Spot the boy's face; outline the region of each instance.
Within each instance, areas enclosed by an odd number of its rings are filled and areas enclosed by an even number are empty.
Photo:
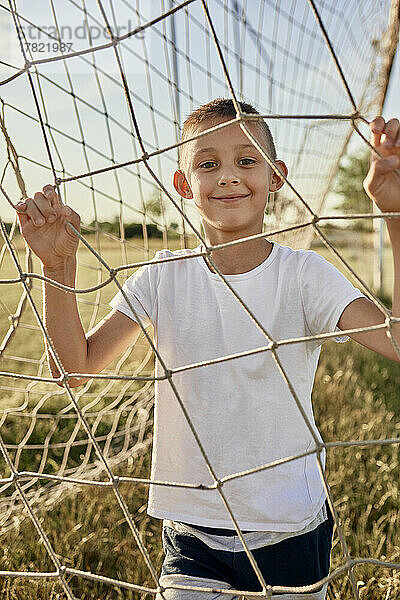
[[[264,213],[269,191],[277,191],[285,182],[276,175],[236,122],[235,124],[188,143],[185,152],[185,175],[180,171],[175,172],[174,185],[180,195],[187,198],[193,198],[200,214],[206,234],[217,230],[243,237],[262,231]],[[266,141],[260,129],[253,124],[248,124],[252,133],[262,147],[266,148]],[[205,122],[196,130],[200,132],[227,120],[219,119]],[[276,161],[281,171],[287,173],[286,167],[282,161]]]

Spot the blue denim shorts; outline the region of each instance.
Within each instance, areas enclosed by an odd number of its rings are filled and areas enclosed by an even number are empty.
[[[198,586],[207,581],[216,583],[221,582],[223,589],[245,590],[251,592],[261,591],[261,586],[245,552],[241,551],[233,552],[213,549],[191,533],[178,531],[164,525],[163,532],[163,544],[165,556],[160,578],[161,584],[169,582],[185,583],[192,581]],[[297,587],[315,584],[329,574],[332,543],[333,519],[328,503],[326,502],[328,519],[319,524],[317,528],[304,534],[287,538],[280,542],[252,550],[253,555],[267,585]],[[278,595],[276,598],[325,598],[326,584],[312,594],[298,594]],[[185,594],[169,596],[175,598],[194,598],[196,595]],[[229,599],[229,595],[215,595],[211,598]],[[207,596],[203,593],[202,599],[206,600]]]

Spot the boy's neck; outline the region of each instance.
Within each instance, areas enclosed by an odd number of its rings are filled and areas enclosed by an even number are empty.
[[[221,272],[226,275],[233,274],[240,274],[250,271],[258,266],[266,260],[272,250],[272,243],[264,238],[259,238],[231,246],[212,251],[211,258]],[[207,244],[216,245],[223,242],[211,242],[207,238]],[[213,272],[212,265],[207,265]]]

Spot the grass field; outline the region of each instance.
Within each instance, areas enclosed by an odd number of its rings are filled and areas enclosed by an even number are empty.
[[[350,341],[343,345],[330,341],[323,346],[313,394],[316,422],[326,442],[400,437],[400,366]],[[400,563],[399,462],[398,445],[329,449],[327,456],[327,474],[352,557],[368,557]],[[68,566],[143,585],[154,585],[112,491],[86,486],[73,495],[67,495],[44,511],[38,502],[35,511],[60,561]],[[0,377],[1,434],[19,469],[37,470],[41,462],[45,473],[58,473],[62,461],[66,473],[93,459],[92,453],[85,457],[88,436],[81,430],[75,433],[76,444],[66,451],[76,419],[65,392],[53,384]],[[89,423],[99,438],[103,449],[117,422],[119,432],[129,426],[132,444],[140,440],[149,448],[151,432],[151,393],[141,394],[141,383],[94,380],[85,387],[75,389],[80,407],[87,411]],[[0,570],[27,571],[53,571],[54,567],[30,520],[15,519],[15,526],[1,536]],[[42,335],[28,304],[1,360],[0,371],[49,376],[43,354],[44,348]],[[120,488],[155,565],[159,569],[162,559],[159,522],[146,516],[146,485],[121,484]],[[354,569],[361,600],[390,600],[400,597],[400,572],[392,569],[362,564]],[[0,583],[1,597],[5,600],[64,600],[65,596],[57,580],[30,580],[22,578],[1,578]],[[102,291],[79,294],[79,307],[86,332],[109,311],[108,301],[115,293],[115,286],[108,285]],[[88,600],[129,600],[138,596],[126,590],[74,577],[69,580],[77,598]],[[108,367],[107,373],[133,374],[139,363],[144,364],[143,372],[151,374],[152,358],[147,354],[148,346],[142,336],[133,352]],[[110,266],[147,259],[137,242],[129,240],[126,256],[112,241],[101,238],[100,250]],[[107,277],[97,270],[97,260],[81,245],[78,289],[94,286]],[[1,299],[0,333],[3,340],[10,325],[8,315],[16,312],[22,289],[21,285],[8,285]],[[121,463],[114,471],[119,474],[149,477],[149,454],[148,450]],[[362,249],[357,260],[354,250],[341,249],[369,284],[372,250]],[[341,576],[329,585],[328,599],[345,600],[353,598],[347,576]],[[344,561],[336,532],[331,562],[333,570]],[[17,272],[7,256],[1,265],[1,279],[15,277]],[[41,282],[34,279],[32,293],[41,315]],[[17,240],[16,246],[21,264],[26,271],[23,245]],[[41,447],[51,432],[51,445],[44,461]],[[122,447],[118,441],[109,448],[109,456],[117,456]],[[141,428],[136,425],[136,415],[146,419],[147,425]],[[2,461],[2,478],[10,473]],[[40,483],[30,482],[31,490],[39,489]],[[154,242],[149,255],[158,247],[160,242]],[[6,497],[14,490],[7,488],[2,492]],[[34,270],[40,274],[39,265],[34,261]],[[129,416],[136,410],[134,421],[129,422]],[[70,418],[56,419],[61,414]],[[88,239],[96,248],[95,239]],[[331,259],[325,250],[320,253]]]

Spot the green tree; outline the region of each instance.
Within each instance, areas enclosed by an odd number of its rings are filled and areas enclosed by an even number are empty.
[[[150,198],[146,201],[145,205],[145,209],[146,213],[150,214],[156,220],[162,215],[161,194],[159,190],[154,190]]]
[[[162,194],[160,190],[155,189],[149,199],[145,203],[145,211],[146,215],[150,216],[154,222],[158,224],[157,226],[160,232],[164,229],[160,223],[163,212],[164,205],[162,204],[163,200]],[[174,222],[170,222],[168,226],[167,224],[168,235],[172,235],[172,237],[177,237],[178,224]],[[156,226],[152,224],[151,227]]]
[[[342,197],[342,202],[334,207],[338,209],[347,214],[366,213],[372,212],[372,204],[363,187],[363,181],[369,169],[369,152],[364,151],[357,154],[345,156],[340,164],[334,185],[334,192]],[[354,229],[365,231],[373,231],[373,226],[372,219],[357,219],[354,223]]]

